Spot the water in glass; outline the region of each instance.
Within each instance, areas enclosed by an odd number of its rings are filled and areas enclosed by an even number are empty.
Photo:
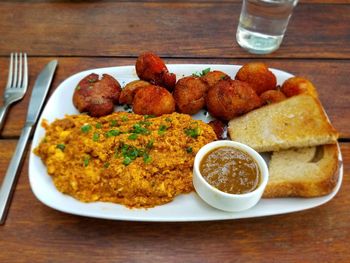
[[[252,53],[261,54],[271,53],[276,50],[280,46],[294,7],[297,3],[297,0],[243,0],[243,2],[236,38],[240,46]]]

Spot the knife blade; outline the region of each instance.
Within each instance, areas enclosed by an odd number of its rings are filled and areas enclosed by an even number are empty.
[[[18,142],[15,150],[0,188],[0,225],[4,224],[14,188],[17,180],[18,170],[21,165],[26,147],[33,128],[38,118],[40,113],[50,86],[58,63],[56,59],[47,64],[43,70],[39,74],[34,84],[29,104],[26,122],[23,128]]]

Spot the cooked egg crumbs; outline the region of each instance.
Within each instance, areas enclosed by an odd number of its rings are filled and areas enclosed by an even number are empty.
[[[51,125],[45,121],[41,124],[46,130],[46,134],[34,152],[40,157],[47,167],[47,171],[58,190],[84,202],[102,201],[118,203],[133,208],[149,208],[172,201],[179,194],[188,193],[193,190],[192,179],[192,173],[194,158],[199,149],[206,144],[216,139],[216,135],[210,126],[201,121],[193,120],[190,115],[176,113],[164,115],[160,117],[145,116],[122,112],[117,112],[101,118],[94,118],[87,115],[71,115],[55,121]],[[188,131],[195,129],[195,136]]]

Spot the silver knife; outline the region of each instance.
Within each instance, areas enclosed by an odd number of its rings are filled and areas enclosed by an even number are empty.
[[[52,60],[54,61],[49,62],[45,67],[40,73],[35,82],[31,96],[26,122],[23,128],[17,145],[14,153],[11,160],[7,171],[2,183],[0,190],[0,225],[4,223],[6,218],[8,209],[14,188],[17,180],[17,176],[19,168],[23,160],[24,152],[26,148],[28,140],[31,134],[33,126],[34,126],[38,118],[53,78],[54,73],[57,66],[57,60]]]

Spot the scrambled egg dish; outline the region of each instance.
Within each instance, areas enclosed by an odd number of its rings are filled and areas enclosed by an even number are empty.
[[[118,203],[130,207],[143,208],[152,207],[169,202],[179,194],[188,193],[193,190],[192,179],[193,164],[195,155],[202,146],[216,139],[216,135],[210,126],[201,121],[194,120],[188,115],[176,113],[164,115],[160,117],[143,116],[125,112],[117,112],[104,117],[95,118],[84,115],[72,115],[55,121],[51,124],[43,122],[43,126],[46,130],[46,134],[34,152],[40,157],[47,167],[47,171],[58,190],[84,202],[101,201]]]

